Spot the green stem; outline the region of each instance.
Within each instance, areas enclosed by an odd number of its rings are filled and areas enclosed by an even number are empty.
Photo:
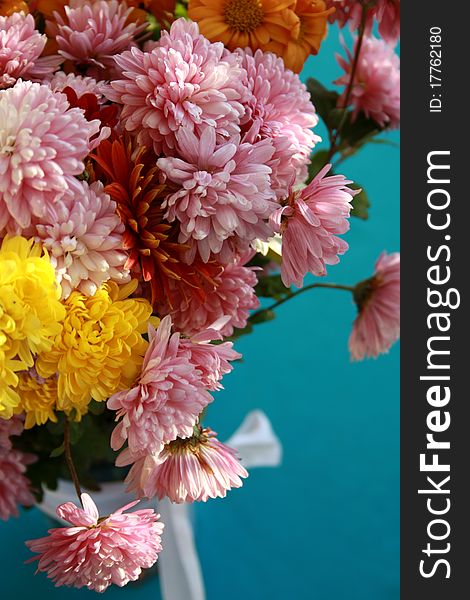
[[[344,285],[332,283],[315,283],[306,286],[296,291],[282,299],[276,302],[267,308],[261,309],[252,314],[248,320],[248,322],[252,321],[260,314],[267,311],[271,311],[288,301],[297,296],[303,293],[312,289],[318,288],[335,289],[348,291],[353,293],[355,288],[351,286]]]
[[[362,7],[362,14],[357,43],[351,71],[350,77],[346,91],[345,98],[342,108],[343,112],[339,123],[331,139],[330,147],[326,163],[330,162],[332,158],[339,148],[337,143],[348,114],[347,107],[348,107],[354,84],[359,58],[362,47],[364,37],[368,11],[369,10],[368,6],[363,4]]]
[[[81,497],[82,491],[80,485],[79,479],[77,473],[73,460],[71,451],[70,436],[70,423],[66,419],[64,427],[64,452],[66,461],[72,480],[74,484],[75,490],[79,500],[82,504]]]

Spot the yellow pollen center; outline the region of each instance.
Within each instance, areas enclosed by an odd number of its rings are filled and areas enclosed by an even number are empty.
[[[249,33],[255,30],[263,21],[264,15],[260,0],[228,0],[226,4],[225,3],[224,14],[225,22],[232,28],[244,33]]]

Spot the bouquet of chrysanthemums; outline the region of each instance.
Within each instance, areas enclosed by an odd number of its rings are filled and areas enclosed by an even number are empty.
[[[399,126],[399,59],[394,50],[399,34],[399,0],[353,1],[313,0],[132,0],[127,3],[116,0],[0,0],[0,518],[17,514],[17,505],[31,506],[62,477],[73,481],[79,500],[58,506],[57,515],[72,526],[52,529],[47,537],[27,542],[42,570],[57,584],[103,591],[111,584],[123,586],[154,564],[160,551],[163,526],[153,509],[134,507],[140,498],[168,498],[175,503],[207,501],[240,486],[247,473],[234,450],[220,442],[206,421],[206,409],[240,355],[233,347],[235,339],[274,317],[274,308],[309,288],[326,287],[351,293],[359,309],[349,342],[353,360],[385,353],[399,335],[399,254],[381,254],[370,278],[351,286],[322,282],[327,266],[336,264],[349,247],[341,236],[348,230],[350,214],[366,219],[368,202],[364,188],[336,172],[337,166],[385,129]],[[298,75],[307,56],[318,53],[329,23],[334,21],[355,31],[351,47],[338,60],[345,73],[336,83],[343,91],[328,89],[313,79],[304,86]],[[99,515],[92,496],[105,469],[110,478],[125,479],[136,501],[109,515]],[[315,149],[321,140],[314,130],[321,116],[329,133],[329,144]],[[307,272],[317,279],[302,288]]]

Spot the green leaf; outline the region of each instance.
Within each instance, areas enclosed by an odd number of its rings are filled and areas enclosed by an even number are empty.
[[[273,298],[277,300],[281,299],[292,294],[291,290],[284,285],[279,274],[267,275],[269,276],[260,277],[257,285],[255,289],[257,296]]]
[[[323,167],[327,164],[329,151],[327,150],[319,150],[321,151],[314,152],[311,157],[311,161],[308,167],[308,177],[306,183],[310,183],[313,179]]]
[[[311,95],[316,111],[329,127],[329,120],[331,111],[335,109],[338,101],[339,95],[337,92],[325,88],[320,82],[313,78],[307,79],[307,88]]]
[[[341,132],[340,147],[342,151],[345,151],[348,156],[352,154],[351,149],[356,151],[368,142],[375,136],[382,132],[383,130],[376,122],[371,119],[369,119],[361,112],[353,122],[351,114],[350,112],[342,127]]]
[[[367,194],[363,188],[362,188],[361,192],[353,197],[352,203],[352,207],[351,216],[357,217],[365,220],[368,219],[368,211],[370,204]],[[359,189],[362,187],[355,183],[348,186],[354,189]]]
[[[56,458],[62,455],[64,452],[65,451],[64,444],[61,444],[61,445],[53,450],[52,451],[49,455],[50,458]]]

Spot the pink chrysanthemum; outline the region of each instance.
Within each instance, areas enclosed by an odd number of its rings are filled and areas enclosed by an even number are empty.
[[[166,306],[161,309],[163,314],[170,313],[177,330],[191,336],[208,328],[213,323],[222,317],[228,317],[220,329],[222,336],[232,336],[234,328],[245,328],[251,310],[258,308],[259,302],[254,290],[257,283],[257,278],[254,269],[240,264],[228,264],[214,280],[215,286],[210,286],[207,282],[205,292],[205,301],[201,303],[197,291],[189,286],[183,286],[170,282],[170,288],[172,289],[173,307]]]
[[[246,114],[242,119],[243,129],[250,140],[269,138],[276,149],[268,164],[272,169],[272,185],[278,197],[285,196],[292,178],[293,171],[297,173],[297,179],[301,181],[305,180],[312,149],[322,139],[310,130],[318,124],[318,118],[306,87],[300,80],[297,74],[285,68],[282,59],[271,53],[258,50],[253,54],[250,48],[236,50],[236,54],[241,57],[243,66],[247,73],[246,85],[252,94],[246,105]]]
[[[358,307],[359,313],[354,323],[349,343],[352,360],[361,360],[367,357],[376,357],[380,354],[387,352],[393,343],[399,338],[400,332],[400,253],[395,253],[388,255],[384,252],[377,260],[373,277],[358,284],[355,289],[354,296]]]
[[[63,60],[60,56],[55,55],[40,57],[44,49],[47,39],[45,35],[41,35],[35,28],[33,15],[15,12],[10,16],[0,16],[0,89],[9,87],[15,84],[16,80],[20,78],[36,81],[42,81],[50,78]]]
[[[66,299],[75,288],[88,295],[93,295],[103,282],[111,279],[121,284],[129,280],[129,272],[123,268],[127,260],[127,256],[123,249],[122,235],[125,229],[116,212],[116,205],[103,190],[103,186],[99,181],[90,185],[83,181],[71,180],[69,188],[62,199],[55,204],[54,209],[57,217],[53,219],[42,219],[36,226],[37,238],[48,251],[62,289],[62,297]]]
[[[91,93],[95,95],[100,103],[104,101],[104,94],[110,85],[102,81],[97,82],[94,78],[77,75],[73,73],[66,73],[62,71],[58,71],[52,78],[49,84],[52,90],[62,92],[66,87],[73,89],[79,99],[83,95]]]
[[[83,508],[79,508],[70,501],[57,507],[57,515],[73,526],[50,529],[48,536],[26,542],[29,549],[39,555],[30,560],[38,560],[37,572],[46,572],[49,578],[58,586],[66,586],[78,588],[86,587],[97,592],[103,592],[112,584],[123,587],[130,581],[137,580],[143,569],[148,569],[155,563],[161,550],[161,536],[164,525],[158,521],[159,517],[152,509],[144,509],[124,514],[124,512],[136,505],[138,501],[130,503],[107,517],[100,519],[96,505],[88,494],[82,493],[81,500]]]
[[[156,162],[169,181],[180,187],[177,191],[168,195],[162,205],[166,210],[165,217],[171,222],[178,220],[180,224],[179,242],[192,242],[192,250],[188,258],[191,263],[197,251],[204,262],[208,262],[212,252],[222,264],[226,264],[233,259],[234,251],[242,245],[248,246],[255,238],[264,238],[272,232],[265,221],[277,205],[272,202],[274,196],[270,186],[270,168],[266,165],[275,150],[268,139],[253,144],[241,143],[238,136],[227,142],[217,144],[215,129],[207,125],[199,138],[188,128],[182,128],[177,132],[178,152],[179,158],[161,158]]]
[[[29,506],[34,505],[34,498],[30,489],[30,483],[24,474],[26,470],[27,465],[35,461],[36,457],[22,452],[13,448],[10,439],[11,435],[20,435],[23,429],[23,425],[21,421],[17,416],[7,420],[0,419],[0,518],[5,521],[12,516],[18,516],[18,505]]]
[[[378,31],[385,41],[395,43],[400,38],[400,0],[376,0],[373,6],[368,8],[368,14],[366,24],[366,31],[369,35],[372,30],[375,18],[378,24]],[[362,3],[355,0],[326,0],[328,8],[335,7],[335,11],[329,18],[330,22],[336,22],[343,28],[347,22],[352,31],[358,29],[361,23],[362,17]]]
[[[171,333],[171,319],[168,315],[161,322],[157,330],[149,325],[149,346],[145,355],[140,377],[135,387],[114,394],[108,401],[107,407],[117,412],[117,418],[122,418],[112,433],[111,444],[113,450],[117,450],[128,440],[128,452],[135,456],[151,452],[159,452],[165,444],[179,436],[184,437],[191,435],[199,414],[214,399],[204,387],[204,374],[191,360],[191,354],[181,342],[179,333]]]
[[[218,441],[215,433],[209,429],[196,428],[194,435],[186,439],[178,439],[165,446],[159,455],[149,455],[142,458],[133,465],[126,479],[130,490],[141,496],[162,498],[167,497],[173,502],[178,503],[200,501],[206,502],[209,498],[224,497],[229,489],[242,487],[242,478],[249,476],[237,457],[236,451]]]
[[[298,287],[302,287],[303,279],[307,272],[323,277],[326,273],[326,266],[339,263],[338,255],[344,254],[348,248],[348,244],[342,239],[337,237],[337,234],[344,234],[349,228],[349,217],[352,197],[359,191],[346,187],[352,182],[339,175],[325,177],[332,165],[326,165],[316,176],[309,185],[299,191],[292,191],[287,200],[287,204],[275,212],[272,219],[275,229],[282,234],[282,252],[281,277],[284,284],[288,287],[294,284]]]
[[[65,18],[55,12],[57,25],[56,40],[59,48],[59,52],[63,57],[72,61],[76,65],[88,66],[87,75],[100,75],[101,80],[107,74],[113,74],[115,70],[114,55],[127,50],[134,45],[134,38],[146,28],[146,23],[137,24],[133,22],[128,22],[128,18],[133,9],[127,7],[126,3],[118,0],[92,0],[73,3],[69,6],[64,6]],[[55,33],[54,27],[50,32]]]
[[[353,119],[360,112],[364,113],[366,117],[374,120],[382,127],[398,128],[400,121],[400,58],[394,51],[393,47],[382,40],[374,37],[364,37],[350,98],[350,103],[353,108]],[[353,54],[346,48],[347,59],[337,55],[337,59],[345,74],[335,81],[335,85],[344,85],[346,89],[338,101],[338,105],[342,107],[344,103],[353,63]]]
[[[17,229],[29,227],[32,215],[39,218],[53,214],[54,203],[64,194],[68,187],[67,178],[82,173],[84,169],[83,161],[96,140],[90,140],[99,132],[100,120],[87,121],[80,109],[70,108],[65,95],[51,91],[48,86],[35,83],[19,81],[14,87],[0,91],[0,231],[7,226],[11,233],[16,233]]]
[[[223,339],[222,331],[229,318],[222,318],[217,322],[213,323],[210,327],[195,334],[189,339],[181,339],[180,344],[181,348],[187,350],[189,362],[196,366],[201,373],[201,382],[203,386],[212,391],[224,389],[220,382],[224,375],[230,372],[233,368],[229,361],[240,359],[242,355],[234,350],[232,342],[226,342],[215,344],[210,343],[215,340],[220,341]]]
[[[143,52],[136,48],[115,57],[116,62],[122,71],[122,78],[111,82],[113,91],[108,94],[109,99],[124,104],[121,117],[126,130],[138,133],[138,142],[148,146],[153,145],[156,154],[173,155],[177,133],[182,126],[198,133],[201,127],[208,126],[215,128],[219,136],[225,137],[238,133],[240,117],[244,111],[242,104],[245,98],[246,91],[242,83],[244,73],[237,58],[226,50],[221,43],[211,43],[199,33],[197,24],[179,18],[173,23],[169,32],[163,32],[158,45],[150,52]]]

